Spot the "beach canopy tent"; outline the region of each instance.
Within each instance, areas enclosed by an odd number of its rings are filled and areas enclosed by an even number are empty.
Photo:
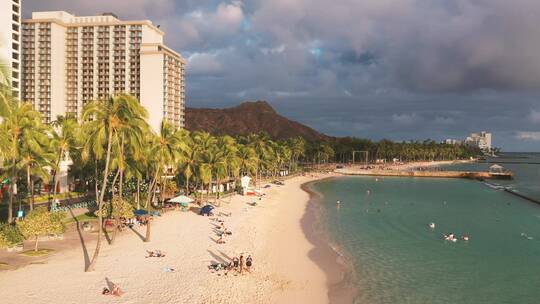
[[[194,201],[193,199],[184,195],[180,195],[180,196],[175,197],[171,199],[169,199],[169,202],[173,203],[186,204],[190,203]]]

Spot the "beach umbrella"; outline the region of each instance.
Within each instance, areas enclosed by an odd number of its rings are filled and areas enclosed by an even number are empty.
[[[134,210],[134,212],[133,212],[136,216],[140,216],[147,215],[148,213],[148,211],[139,209],[138,210]]]
[[[194,201],[193,199],[184,195],[179,195],[181,196],[178,196],[169,200],[169,202],[174,203],[186,204],[190,203]]]

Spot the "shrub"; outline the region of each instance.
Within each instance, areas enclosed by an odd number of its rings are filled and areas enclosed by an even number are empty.
[[[7,224],[8,223],[1,223],[0,226],[0,248],[6,248],[13,247],[18,244],[22,243],[24,241],[24,237],[16,226]]]
[[[61,212],[50,212],[44,207],[39,207],[31,211],[26,218],[18,223],[19,228],[25,238],[35,238],[35,246],[34,250],[37,251],[38,242],[39,236],[62,233],[65,231],[65,226],[62,220],[65,216],[65,213]]]

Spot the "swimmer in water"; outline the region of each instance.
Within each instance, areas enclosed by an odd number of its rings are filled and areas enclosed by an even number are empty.
[[[341,204],[340,200],[337,200],[336,203],[336,205],[340,205]]]
[[[435,228],[435,223],[431,222],[429,225],[430,228],[433,229]]]
[[[370,195],[371,194],[370,190],[367,190],[367,195]]]

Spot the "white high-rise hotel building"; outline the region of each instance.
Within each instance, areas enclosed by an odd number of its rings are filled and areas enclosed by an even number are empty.
[[[4,79],[0,81],[11,81],[12,88],[14,97],[20,98],[21,54],[21,4],[20,0],[0,0],[0,62],[5,65],[7,76],[11,79]]]
[[[33,12],[32,19],[22,20],[22,100],[32,102],[35,108],[43,114],[45,122],[51,122],[59,115],[71,115],[79,117],[84,105],[91,100],[104,99],[119,93],[128,93],[137,97],[149,113],[149,123],[156,132],[164,118],[179,128],[184,126],[185,81],[185,61],[181,55],[164,45],[163,40],[164,33],[150,21],[122,21],[112,14],[78,17],[63,11]]]

